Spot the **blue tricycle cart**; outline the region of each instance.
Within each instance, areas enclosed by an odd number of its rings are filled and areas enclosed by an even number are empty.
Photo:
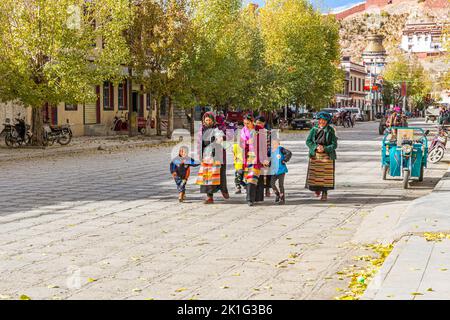
[[[427,136],[429,132],[417,127],[393,127],[384,136],[382,144],[382,164],[383,180],[386,180],[388,174],[392,177],[403,177],[403,188],[408,189],[410,178],[417,178],[418,182],[422,182],[424,177],[424,170],[427,166],[428,150],[428,143]]]

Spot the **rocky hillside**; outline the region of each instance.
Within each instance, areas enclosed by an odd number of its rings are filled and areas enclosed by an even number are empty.
[[[402,52],[399,48],[401,42],[402,30],[407,22],[449,21],[449,14],[448,10],[438,9],[431,9],[424,6],[423,2],[415,0],[385,6],[382,10],[376,9],[354,14],[340,21],[340,31],[342,51],[342,55],[350,55],[355,62],[361,62],[361,55],[367,44],[366,37],[373,32],[383,35],[385,38],[384,45],[390,58]],[[436,58],[429,61],[425,66],[432,67],[433,61],[440,61]]]

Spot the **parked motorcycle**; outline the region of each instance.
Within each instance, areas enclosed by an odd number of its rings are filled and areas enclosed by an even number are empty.
[[[112,131],[127,131],[128,129],[128,121],[126,116],[124,116],[123,111],[120,117],[119,117],[117,112],[115,116],[114,117],[113,122],[111,128]]]
[[[289,122],[283,118],[279,120],[279,128],[281,132],[282,132],[289,129]]]
[[[438,132],[433,139],[429,151],[428,160],[432,163],[434,164],[440,162],[443,158],[445,154],[446,146],[448,138],[448,132],[446,128],[442,127],[440,128],[439,128]]]
[[[379,134],[381,135],[385,134],[385,132],[387,128],[386,121],[387,123],[387,115],[386,117],[382,117],[380,120],[379,127]]]
[[[50,146],[54,144],[56,142],[60,144],[61,145],[67,145],[71,142],[73,134],[69,123],[65,124],[61,126],[51,126],[47,123],[45,124],[44,125],[44,135],[43,139],[45,147],[46,146]]]
[[[344,129],[345,127],[349,128],[352,127],[353,129],[354,125],[353,121],[351,115],[351,114],[349,111],[345,116],[343,120],[342,119]]]
[[[30,126],[26,124],[25,119],[21,117],[19,112],[17,119],[15,117],[15,124],[12,125],[9,118],[5,120],[4,128],[1,134],[5,134],[5,144],[9,147],[18,147],[24,145],[30,144],[31,140],[31,135]]]

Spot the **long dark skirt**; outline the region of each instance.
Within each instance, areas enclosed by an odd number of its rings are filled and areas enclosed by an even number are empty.
[[[335,161],[330,159],[326,153],[317,153],[315,157],[311,157],[309,161],[308,172],[306,182],[306,188],[312,191],[326,191],[335,189]]]
[[[220,185],[211,185],[213,186],[201,185],[200,188],[200,193],[205,193],[210,196],[220,191],[223,193],[228,193],[227,184],[226,165],[222,163],[220,170]]]
[[[265,183],[265,176],[261,175],[258,179],[258,183],[256,189],[255,203],[256,202],[262,202],[264,201]]]

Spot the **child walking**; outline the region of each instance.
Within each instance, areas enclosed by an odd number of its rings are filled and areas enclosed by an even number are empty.
[[[235,169],[235,185],[236,189],[235,193],[237,194],[241,194],[242,192],[242,187],[246,188],[246,183],[244,182],[244,178],[243,157],[243,152],[241,147],[238,142],[235,142],[233,146],[234,163]]]
[[[290,151],[280,145],[279,139],[272,139],[271,167],[271,187],[274,191],[276,196],[275,203],[281,205],[285,205],[285,191],[284,184],[285,176],[288,171],[286,163],[290,161],[292,154]],[[279,188],[275,185],[278,180]]]
[[[186,185],[190,175],[190,167],[196,167],[200,165],[200,163],[194,160],[188,156],[188,147],[181,147],[179,151],[179,155],[175,158],[174,158],[170,164],[170,171],[174,179],[177,186],[177,189],[179,193],[179,202],[183,202],[186,198],[185,195],[186,189]]]

